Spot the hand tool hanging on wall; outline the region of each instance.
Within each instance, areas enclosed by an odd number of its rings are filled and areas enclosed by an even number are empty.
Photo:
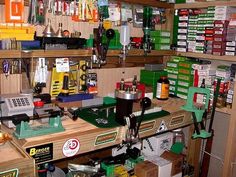
[[[68,96],[69,94],[69,73],[65,72],[67,73],[64,73],[63,82],[62,88],[60,93],[59,96],[61,95],[62,96]]]
[[[144,7],[143,20],[143,34],[144,32],[143,39],[143,47],[145,55],[146,55],[146,54],[151,52],[151,48],[150,33],[152,26],[152,15],[153,9],[150,7]]]
[[[205,147],[205,152],[203,157],[202,162],[201,168],[200,177],[207,177],[209,168],[210,160],[210,155],[208,154],[207,153],[211,153],[212,145],[213,141],[214,131],[212,127],[213,125],[214,118],[216,106],[217,101],[219,93],[220,86],[221,80],[219,79],[217,79],[217,82],[216,87],[214,93],[213,103],[212,108],[210,120],[208,132],[211,133],[211,137],[207,139],[207,141]]]
[[[44,1],[46,0],[30,0],[29,12],[28,19],[28,23],[33,24],[38,24],[43,25],[45,23],[46,9],[46,4],[48,4]]]
[[[3,73],[4,73],[6,77],[10,74],[10,64],[8,60],[4,60],[2,64],[3,66],[2,65],[3,69]]]
[[[106,63],[106,57],[110,41],[114,36],[115,34],[114,30],[112,29],[105,30],[104,26],[103,25],[103,20],[109,17],[108,12],[108,4],[101,3],[103,4],[101,5],[100,3],[99,10],[99,24],[98,28],[94,29],[94,45],[96,46],[98,62],[99,66]],[[99,1],[98,4],[99,6]],[[105,43],[104,41],[105,38]]]

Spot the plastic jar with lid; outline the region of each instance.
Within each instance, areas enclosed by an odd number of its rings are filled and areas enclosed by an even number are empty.
[[[162,76],[157,82],[156,93],[156,98],[160,100],[167,100],[169,97],[169,81],[166,76]]]

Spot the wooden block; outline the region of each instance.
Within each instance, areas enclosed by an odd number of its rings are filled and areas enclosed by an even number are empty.
[[[7,175],[11,176],[9,172],[6,174],[3,173],[7,171],[12,171],[12,173],[17,172],[14,170],[18,170],[19,176],[35,176],[35,163],[33,159],[27,154],[22,150],[17,147],[13,142],[6,142],[6,143],[0,146],[0,151],[3,156],[1,156],[0,161],[0,174],[4,176],[4,175],[9,176]]]
[[[11,74],[6,77],[5,74],[0,74],[0,94],[19,94],[21,92],[22,86],[22,75],[20,74]]]

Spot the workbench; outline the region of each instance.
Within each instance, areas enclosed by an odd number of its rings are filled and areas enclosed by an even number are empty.
[[[34,155],[35,149],[45,149],[50,152],[45,152],[44,156],[39,158],[35,157],[35,163],[38,164],[70,157],[100,149],[120,144],[124,138],[125,133],[128,127],[124,126],[120,126],[115,128],[98,128],[91,124],[81,119],[74,121],[68,118],[62,121],[62,123],[65,130],[64,132],[35,137],[24,139],[19,140],[13,137],[13,143],[20,147],[24,151],[28,151],[29,155]],[[158,105],[163,107],[161,108],[171,113],[170,115],[149,121],[146,121],[141,124],[139,134],[141,138],[151,136],[161,132],[171,130],[192,124],[191,113],[181,110],[180,107],[185,104],[184,100],[177,98],[171,98],[165,101],[161,101],[154,99],[153,102]],[[1,164],[6,163],[0,158],[0,170],[1,172],[9,169]],[[14,131],[3,125],[2,124],[1,131],[11,133]],[[5,145],[2,145],[0,151],[0,157],[4,156],[6,155],[3,150]],[[164,129],[160,128],[164,125]]]

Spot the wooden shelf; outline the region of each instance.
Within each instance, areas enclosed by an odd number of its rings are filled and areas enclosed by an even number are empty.
[[[79,50],[36,50],[22,51],[22,58],[31,58],[46,57],[50,58],[59,57],[83,57],[92,55],[90,50],[82,50],[77,49]]]
[[[162,2],[155,0],[151,0],[139,1],[139,2],[135,0],[117,0],[120,1],[134,4],[138,4],[150,6],[164,8],[173,8],[174,6],[173,4],[165,3],[167,2]],[[29,4],[29,0],[24,0],[24,3],[27,7]],[[0,4],[5,4],[5,1],[4,0],[0,0]]]
[[[201,2],[191,3],[187,3],[175,4],[174,7],[176,9],[191,8],[189,9],[193,8],[195,9],[198,8],[206,8],[210,6],[236,6],[236,1],[215,1],[209,2],[210,1],[206,2]]]
[[[174,6],[174,4],[170,4],[170,3],[163,2],[156,0],[146,0],[142,1],[132,0],[117,0],[120,1],[129,3],[136,4],[145,5],[154,7],[167,8],[173,8]]]
[[[21,51],[17,50],[0,50],[0,58],[6,59],[11,58],[21,58]]]
[[[21,58],[34,58],[43,57],[47,58],[66,57],[87,57],[92,55],[92,51],[90,50],[83,49],[80,49],[76,50],[22,50],[24,51],[16,50],[0,50],[0,59]],[[152,50],[151,53],[148,53],[147,56],[170,56],[175,54],[175,52],[171,50],[159,50],[161,51],[156,50]],[[128,52],[128,56],[144,56],[144,51],[141,49],[135,49],[133,50],[129,50]],[[108,50],[107,56],[117,56],[117,58],[120,54],[120,50]]]
[[[231,115],[231,112],[232,110],[228,108],[224,107],[225,108],[216,108],[216,111],[222,113],[228,114]]]
[[[223,55],[225,56],[220,56],[208,54],[197,53],[189,52],[176,52],[175,54],[179,56],[191,57],[194,58],[207,59],[212,60],[225,61],[232,62],[236,62],[236,56],[229,56]]]

